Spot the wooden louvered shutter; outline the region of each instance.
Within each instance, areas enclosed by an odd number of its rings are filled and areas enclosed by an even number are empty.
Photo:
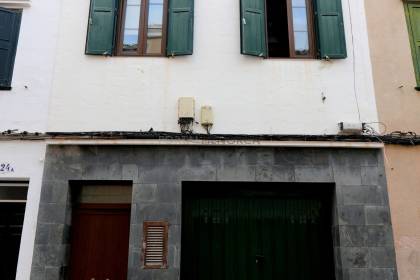
[[[416,74],[417,85],[416,89],[420,90],[419,85],[420,87],[420,4],[413,3],[409,3],[408,6],[409,28],[411,35],[412,54],[413,58],[414,66]]]
[[[91,0],[90,13],[89,17],[87,38],[85,54],[103,55],[112,55],[114,46],[117,14],[117,8],[118,0]]]
[[[21,11],[13,11],[1,8],[0,9],[0,89],[10,89],[13,72],[15,58],[18,39],[19,35],[21,16]]]
[[[318,40],[318,50],[320,58],[324,59],[328,58],[335,59],[342,59],[347,57],[346,43],[341,0],[315,0],[315,11]]]
[[[247,55],[263,57],[267,57],[266,27],[265,6],[265,0],[241,0],[241,53]]]
[[[169,2],[167,46],[167,56],[189,55],[193,54],[193,44],[194,22],[194,0],[170,0]]]
[[[145,269],[160,269],[167,268],[168,239],[168,223],[160,221],[146,221],[143,225],[143,263]]]

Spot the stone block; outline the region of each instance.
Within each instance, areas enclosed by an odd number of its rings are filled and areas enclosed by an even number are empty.
[[[366,223],[365,220],[365,211],[364,206],[360,205],[354,205],[348,206],[338,205],[338,221],[339,225],[363,225]]]
[[[388,206],[367,206],[365,207],[366,215],[366,221],[368,225],[390,225],[391,223],[390,215]]]
[[[270,165],[257,165],[256,168],[256,179],[254,180],[261,182],[271,182],[273,177],[273,167]]]
[[[63,224],[50,224],[49,229],[49,233],[48,244],[52,244],[56,245],[59,244],[63,244],[64,240],[65,228],[64,222]]]
[[[373,247],[369,248],[371,259],[371,267],[376,268],[394,268],[396,265],[395,255],[395,251],[394,247],[390,246],[388,247]]]
[[[368,248],[354,247],[341,247],[341,254],[342,264],[343,268],[367,268],[369,265],[369,252]]]
[[[44,245],[48,244],[49,236],[50,224],[42,223],[38,223],[37,225],[36,232],[35,243],[36,245],[40,245],[44,244]]]
[[[294,166],[290,165],[275,165],[273,166],[272,167],[272,181],[275,182],[294,182],[295,180],[295,171]]]
[[[175,268],[167,268],[169,269],[158,270],[154,270],[153,275],[153,280],[167,280],[171,279],[175,280],[179,279],[179,269]]]
[[[178,209],[176,203],[149,203],[145,204],[141,204],[140,207],[141,222],[146,221],[167,221],[171,224],[179,224],[180,222],[178,219]]]
[[[377,166],[361,166],[361,175],[362,185],[378,185],[379,181],[379,175],[380,177],[379,171],[379,167]]]
[[[133,203],[149,202],[153,202],[156,201],[157,185],[158,184],[134,184],[133,187]]]
[[[35,267],[45,267],[46,263],[47,255],[47,245],[35,245],[34,248],[33,255],[33,259],[32,266]]]
[[[311,182],[309,183],[318,182],[334,182],[333,170],[332,170],[331,166],[321,165],[296,165],[295,168],[295,181],[298,182]]]
[[[346,269],[344,272],[344,280],[371,280],[370,277],[370,269],[362,268],[353,268],[349,269]]]
[[[217,177],[217,167],[212,165],[202,165],[200,166],[190,167],[186,166],[178,170],[177,171],[177,182],[186,181],[215,181]]]
[[[334,173],[334,177],[336,184],[340,185],[353,186],[360,186],[362,181],[361,178],[361,167],[358,165],[351,165],[347,164],[349,165],[334,165],[333,168]]]
[[[139,169],[137,165],[133,164],[123,164],[122,167],[122,179],[125,180],[129,180],[133,182],[134,183],[139,183]]]
[[[31,270],[30,279],[33,280],[45,280],[46,278],[45,271],[45,267],[40,267],[32,266]],[[60,278],[56,278],[57,280]]]
[[[367,246],[379,246],[392,245],[393,243],[393,239],[392,230],[390,226],[384,226],[378,225],[380,226],[373,225],[375,226],[367,226],[368,237],[367,240]]]
[[[365,226],[339,226],[339,243],[341,247],[364,247],[367,239],[367,231]]]
[[[58,280],[60,279],[60,275],[61,269],[60,267],[46,267],[45,272],[45,280]]]
[[[223,165],[217,168],[217,181],[255,181],[256,177],[256,166],[248,165],[239,165],[227,166]]]
[[[158,165],[156,166],[140,167],[139,171],[140,173],[139,178],[140,176],[140,183],[172,183],[177,182],[177,174],[176,169],[172,168],[169,166],[160,166]]]
[[[374,269],[370,269],[370,276],[369,280],[396,280],[398,279],[397,276],[395,269],[390,269],[386,268],[384,269],[372,268]]]
[[[40,203],[38,219],[39,224],[40,223],[55,223],[59,224],[65,222],[66,214],[66,205],[64,204],[50,203]]]
[[[377,186],[341,186],[341,189],[343,197],[343,204],[353,205],[357,204],[362,205],[383,205],[383,195],[380,188]]]

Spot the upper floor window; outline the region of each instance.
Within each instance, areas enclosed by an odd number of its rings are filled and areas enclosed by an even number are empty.
[[[406,3],[406,11],[409,31],[412,50],[412,54],[414,65],[416,75],[416,79],[417,83],[416,90],[420,90],[420,2],[413,1]]]
[[[11,90],[11,85],[14,67],[14,64],[18,40],[20,27],[21,17],[21,10],[11,10],[0,8],[0,90]]]
[[[118,55],[164,55],[166,39],[166,21],[167,13],[163,12],[167,10],[167,0],[125,0],[120,13],[121,22],[118,39]]]
[[[89,20],[86,47],[86,54],[105,55],[140,56],[166,56],[185,55],[192,54],[193,48],[193,0],[171,0],[168,4],[168,0],[91,0]]]
[[[313,58],[317,57],[324,59],[344,58],[347,56],[341,0],[241,0],[241,45],[243,54],[264,57]]]

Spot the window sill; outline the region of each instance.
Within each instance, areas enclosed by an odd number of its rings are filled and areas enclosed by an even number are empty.
[[[12,87],[8,86],[10,87],[6,86],[0,86],[0,91],[8,91],[12,90]]]
[[[11,8],[22,8],[31,6],[31,0],[0,0],[0,7]]]

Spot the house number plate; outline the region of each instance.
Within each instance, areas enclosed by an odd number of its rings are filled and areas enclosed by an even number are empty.
[[[13,173],[14,171],[14,167],[9,163],[0,163],[0,173]]]

